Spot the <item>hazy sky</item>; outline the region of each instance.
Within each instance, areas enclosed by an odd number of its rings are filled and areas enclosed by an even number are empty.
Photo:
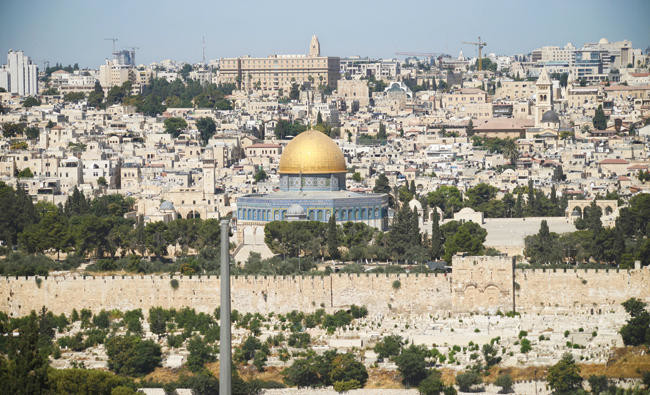
[[[41,68],[45,60],[96,67],[111,53],[112,43],[103,38],[118,37],[118,48],[137,46],[136,63],[147,63],[167,59],[196,62],[201,60],[202,39],[205,35],[207,59],[242,55],[265,56],[275,53],[306,53],[311,35],[318,34],[323,55],[390,57],[397,51],[442,52],[456,56],[461,48],[467,56],[475,56],[477,50],[461,41],[475,41],[479,34],[488,44],[486,51],[501,54],[527,53],[543,45],[564,45],[567,41],[579,45],[605,37],[612,41],[627,39],[636,47],[647,48],[650,44],[650,0],[549,0],[545,1],[507,0],[384,1],[338,0],[313,1],[305,0],[286,1],[278,0],[250,1],[241,0],[215,1],[114,0],[110,1],[78,0],[0,0],[0,62],[5,63],[8,49],[23,49]]]

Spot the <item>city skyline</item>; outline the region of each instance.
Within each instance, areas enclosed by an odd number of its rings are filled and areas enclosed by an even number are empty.
[[[0,63],[5,63],[8,49],[22,50],[41,68],[45,62],[69,64],[78,63],[82,67],[97,67],[111,54],[113,44],[105,38],[118,37],[116,48],[139,47],[136,53],[136,64],[170,59],[195,63],[202,60],[202,39],[206,41],[206,59],[247,55],[266,56],[275,53],[307,53],[310,35],[318,34],[324,56],[348,56],[393,57],[396,51],[433,52],[457,55],[460,50],[468,57],[476,56],[476,48],[461,41],[475,41],[478,35],[488,43],[484,53],[508,54],[525,53],[544,45],[564,45],[568,42],[578,45],[605,37],[611,41],[630,40],[636,48],[647,48],[650,30],[642,18],[650,12],[650,3],[643,1],[630,1],[620,4],[605,1],[564,3],[555,1],[538,4],[524,2],[502,1],[487,4],[471,1],[453,4],[409,2],[401,3],[401,10],[395,10],[394,5],[383,2],[368,4],[333,2],[330,8],[321,10],[314,6],[306,7],[295,1],[283,2],[280,6],[263,3],[257,5],[233,3],[223,5],[192,3],[182,7],[166,2],[160,4],[147,2],[129,3],[119,2],[108,5],[89,5],[75,0],[53,4],[41,1],[28,6],[20,3],[2,4],[2,13],[14,17],[0,27]],[[628,22],[615,24],[608,21],[614,16],[618,20],[625,18]]]

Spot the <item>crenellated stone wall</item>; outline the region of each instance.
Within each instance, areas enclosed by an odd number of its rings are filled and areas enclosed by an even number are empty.
[[[620,270],[514,270],[512,258],[502,257],[454,257],[453,274],[335,274],[328,276],[236,276],[231,278],[232,308],[244,312],[270,312],[285,313],[292,310],[312,311],[322,307],[331,310],[346,308],[353,304],[365,305],[372,314],[391,313],[409,314],[511,310],[514,302],[517,311],[562,310],[600,308],[619,308],[622,301],[634,296],[650,302],[650,269]],[[68,275],[43,277],[0,277],[0,310],[14,316],[21,316],[45,306],[55,313],[69,313],[74,309],[88,308],[94,311],[115,309],[126,310],[140,308],[145,311],[154,306],[169,308],[193,307],[198,311],[211,312],[219,305],[219,278],[215,276],[172,277],[178,281],[178,289],[173,289],[170,275],[89,276]]]

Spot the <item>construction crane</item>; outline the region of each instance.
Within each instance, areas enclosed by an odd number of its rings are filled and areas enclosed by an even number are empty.
[[[478,40],[478,42],[467,42],[463,41],[462,44],[467,44],[474,45],[478,47],[478,71],[482,71],[482,48],[486,46],[488,44],[485,42],[481,41],[481,37],[479,35]]]
[[[113,55],[116,51],[116,43],[118,40],[118,38],[106,38],[103,40],[108,41],[112,41],[113,45],[112,49]]]

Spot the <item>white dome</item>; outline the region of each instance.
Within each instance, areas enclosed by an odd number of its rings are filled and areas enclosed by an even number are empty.
[[[422,209],[422,205],[414,196],[413,198],[408,204],[410,209],[412,210],[417,209],[418,212],[421,212],[423,208]]]
[[[287,210],[287,211],[286,215],[291,216],[300,216],[305,215],[305,211],[303,207],[297,204],[292,204]]]
[[[599,40],[599,44],[603,45],[605,44],[609,44],[609,42],[606,38],[602,38]]]

